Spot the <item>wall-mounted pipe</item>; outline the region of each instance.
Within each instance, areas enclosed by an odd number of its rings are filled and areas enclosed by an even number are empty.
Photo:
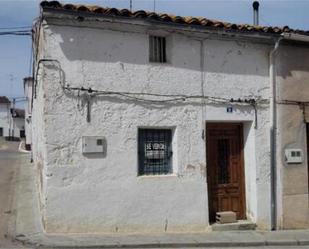
[[[276,230],[277,228],[277,170],[277,164],[276,160],[277,150],[277,115],[276,100],[277,96],[276,91],[277,86],[276,83],[276,73],[275,56],[280,44],[282,37],[277,40],[273,49],[270,53],[269,59],[270,61],[270,66],[269,71],[272,96],[271,97],[270,107],[271,119],[270,139],[271,161],[271,170],[270,168],[271,183],[271,230]]]
[[[255,26],[259,25],[259,3],[258,1],[254,1],[252,5],[253,7],[253,23]]]

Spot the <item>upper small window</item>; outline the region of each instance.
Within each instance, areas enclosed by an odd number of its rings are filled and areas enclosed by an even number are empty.
[[[150,62],[154,62],[165,63],[166,61],[166,38],[164,37],[153,36],[149,36],[149,58]]]
[[[145,175],[168,174],[172,173],[172,131],[168,129],[138,129],[138,146],[139,168],[139,175]]]

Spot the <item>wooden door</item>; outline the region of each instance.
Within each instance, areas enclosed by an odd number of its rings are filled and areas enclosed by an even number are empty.
[[[216,212],[221,211],[234,211],[237,215],[237,219],[245,219],[245,195],[244,178],[243,155],[243,128],[241,123],[207,123],[206,128],[207,131],[206,136],[207,177],[208,185],[209,213],[210,222],[214,222]]]

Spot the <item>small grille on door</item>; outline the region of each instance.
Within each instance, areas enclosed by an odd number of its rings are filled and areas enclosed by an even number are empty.
[[[218,176],[218,183],[220,184],[224,184],[229,183],[229,153],[230,155],[229,148],[229,140],[227,139],[219,139],[218,142],[218,171],[219,169]]]

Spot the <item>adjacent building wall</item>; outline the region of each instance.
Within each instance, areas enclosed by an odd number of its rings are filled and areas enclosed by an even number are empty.
[[[36,68],[35,66],[34,71],[38,73],[34,83],[34,88],[32,91],[33,95],[31,97],[31,111],[32,115],[31,120],[32,148],[32,155],[35,168],[37,173],[37,178],[36,176],[39,198],[39,205],[41,213],[42,223],[43,227],[44,227],[45,203],[46,197],[45,193],[46,185],[46,179],[48,176],[46,173],[46,139],[45,124],[47,117],[44,117],[45,109],[45,94],[48,78],[45,78],[46,82],[43,85],[42,77],[45,73],[45,69],[42,65],[38,64],[40,59],[44,56],[45,52],[45,46],[43,42],[44,38],[44,33],[42,29],[37,34],[36,32],[34,39],[38,44],[34,43],[33,46],[36,44],[37,49],[38,47],[37,56],[35,53]]]
[[[31,149],[32,140],[31,127],[32,104],[32,92],[33,78],[29,77],[24,79],[24,93],[26,98],[25,107],[25,127],[26,145],[26,149],[29,150]]]
[[[13,118],[12,116],[11,120],[12,118],[12,126],[11,124],[12,131],[11,135],[15,138],[20,138],[20,132],[25,130],[25,119],[23,118]]]
[[[5,137],[9,136],[9,132],[10,118],[11,117],[10,110],[10,104],[8,103],[0,103],[0,127],[4,128],[3,129],[3,136]]]
[[[11,112],[11,104],[9,103],[0,103],[0,127],[4,128],[3,129],[3,136],[6,137],[20,138],[20,131],[23,130],[24,130],[24,118],[13,118]]]
[[[83,93],[75,94],[62,89],[64,82],[72,86],[104,90],[172,94],[202,95],[230,98],[259,97],[263,99],[269,99],[268,58],[269,47],[244,41],[227,41],[204,39],[169,33],[167,37],[168,51],[168,64],[148,63],[148,32],[132,32],[93,28],[52,25],[44,25],[44,49],[41,57],[56,60],[42,63],[37,86],[34,90],[37,94],[33,104],[33,149],[34,161],[40,172],[40,181],[41,205],[44,225],[47,232],[97,232],[206,231],[208,224],[208,199],[207,195],[205,141],[203,135],[206,122],[244,122],[246,193],[247,216],[263,229],[269,228],[270,201],[269,196],[269,105],[259,106],[257,112],[257,123],[255,123],[255,112],[251,106],[235,106],[232,113],[226,113],[227,106],[214,103],[205,104],[198,101],[188,101],[160,104],[127,99],[117,96],[101,96],[91,98],[91,123],[86,120],[86,97]],[[165,176],[137,176],[138,157],[137,152],[137,135],[139,127],[160,127],[169,128],[174,131],[173,142],[173,174]],[[103,156],[87,156],[82,154],[81,136],[105,136],[107,143],[107,153]]]
[[[278,108],[278,156],[277,160],[278,164],[279,180],[278,188],[279,192],[279,205],[279,223],[280,227],[286,229],[309,228],[308,185],[308,159],[306,139],[306,125],[309,121],[309,113],[308,106],[302,106],[302,102],[309,102],[309,48],[300,46],[288,46],[282,45],[276,59],[277,67]],[[285,149],[302,149],[303,155],[303,163],[299,164],[287,164],[285,156]],[[294,103],[288,104],[284,104],[285,100],[294,101]]]

